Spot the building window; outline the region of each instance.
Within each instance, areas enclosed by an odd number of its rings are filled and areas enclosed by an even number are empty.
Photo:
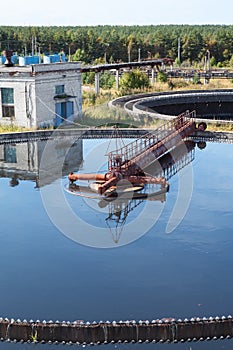
[[[65,90],[65,86],[63,85],[58,85],[56,86],[55,87],[55,93],[56,95],[60,95],[64,94]]]
[[[7,163],[17,163],[16,149],[16,145],[4,145],[4,161]]]
[[[2,109],[2,116],[8,118],[13,118],[15,117],[14,106],[14,89],[12,88],[1,88]]]
[[[1,88],[2,104],[14,104],[14,89],[12,88]]]
[[[14,118],[15,116],[14,110],[14,106],[6,106],[2,105],[2,116],[8,118]]]

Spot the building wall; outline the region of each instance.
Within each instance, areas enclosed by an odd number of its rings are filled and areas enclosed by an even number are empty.
[[[50,124],[54,123],[56,118],[56,104],[64,104],[69,102],[73,104],[73,113],[71,117],[71,121],[77,117],[82,111],[82,102],[81,79],[81,63],[75,62],[77,63],[61,63],[38,65],[34,66],[35,72],[35,87],[36,103],[37,125],[40,127],[47,123]],[[56,86],[64,86],[64,93],[60,94],[56,94]],[[61,122],[63,121],[63,117],[61,115]]]
[[[0,124],[4,124],[9,125],[13,124],[18,126],[34,128],[51,126],[59,120],[56,117],[56,110],[62,110],[56,107],[57,103],[63,106],[73,105],[73,111],[71,120],[75,118],[82,113],[81,66],[80,62],[63,63],[41,64],[22,67],[4,67],[0,69],[0,88],[14,88],[14,98],[15,118],[2,117],[2,101],[0,92]],[[56,95],[56,85],[64,85],[64,94]],[[66,122],[66,114],[63,113]],[[64,120],[60,117],[60,121]]]
[[[0,78],[0,88],[14,88],[14,103],[15,117],[14,119],[3,117],[3,112],[1,107],[0,110],[0,124],[5,125],[9,125],[13,124],[18,126],[27,127],[32,127],[30,118],[32,117],[33,113],[29,113],[28,108],[33,112],[33,103],[34,95],[33,97],[34,86],[34,82],[29,80],[25,81],[16,79],[7,79],[1,80]],[[28,94],[29,88],[31,92],[31,97],[29,100]],[[0,92],[0,106],[2,106],[2,98]],[[36,115],[34,114],[33,118],[35,119]]]

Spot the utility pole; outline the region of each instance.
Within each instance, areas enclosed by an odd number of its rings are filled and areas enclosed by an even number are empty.
[[[32,56],[34,56],[34,37],[32,35]]]
[[[34,40],[35,42],[35,46],[34,44],[35,50],[34,48],[35,54],[36,56],[37,54],[37,37],[35,36]]]
[[[128,47],[128,62],[132,61],[131,60],[131,57],[130,53],[131,49],[129,45]]]
[[[141,49],[139,46],[138,51],[138,62],[141,62]]]
[[[70,46],[69,44],[68,51],[68,58],[69,56],[68,61],[69,62],[71,62],[71,51]]]
[[[181,40],[179,36],[178,41],[178,61],[180,65],[181,61],[181,51],[180,53],[181,49]]]
[[[206,53],[207,53],[207,69],[209,72],[210,68],[210,52],[208,49]]]

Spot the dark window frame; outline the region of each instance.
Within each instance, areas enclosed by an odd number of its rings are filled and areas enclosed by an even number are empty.
[[[55,95],[61,95],[65,93],[65,85],[63,84],[59,84],[61,85],[56,85],[55,88]]]
[[[2,117],[11,119],[15,118],[14,98],[14,88],[6,88],[2,87],[1,90],[2,111]]]

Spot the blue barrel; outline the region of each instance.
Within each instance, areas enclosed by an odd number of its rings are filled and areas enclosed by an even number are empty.
[[[19,63],[19,56],[18,55],[14,55],[11,57],[11,61],[14,65]]]
[[[50,56],[44,56],[43,61],[44,64],[48,64],[52,61],[50,61]]]
[[[56,54],[48,56],[50,57],[50,61],[51,63],[55,63],[60,62],[60,55]]]
[[[19,66],[25,66],[26,65],[25,61],[25,57],[21,57],[20,55],[19,60]]]
[[[6,60],[6,57],[4,56],[0,56],[0,64],[4,64]]]
[[[32,64],[39,64],[40,61],[40,57],[38,56],[32,56]]]
[[[32,56],[25,56],[25,65],[28,65],[32,64]]]
[[[62,62],[66,62],[66,57],[65,53],[63,53],[60,55],[61,59]]]

